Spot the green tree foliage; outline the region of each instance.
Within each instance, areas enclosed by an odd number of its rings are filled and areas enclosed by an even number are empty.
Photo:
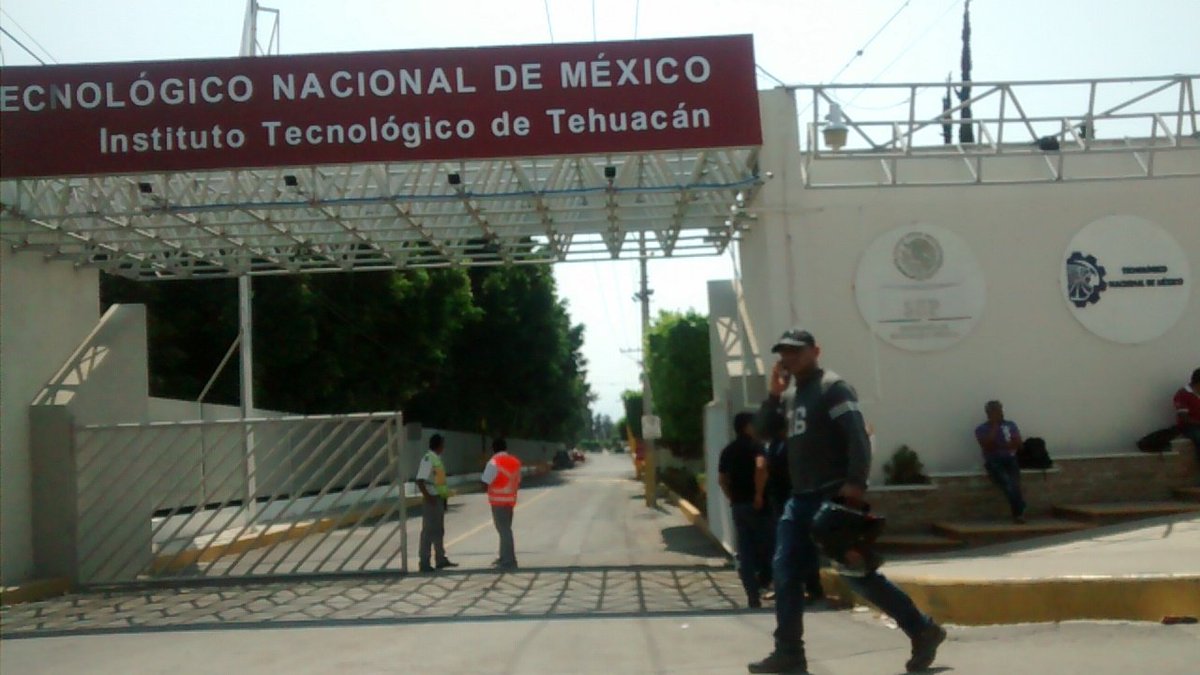
[[[627,426],[631,428],[633,436],[640,439],[642,436],[642,431],[641,420],[643,412],[643,394],[639,391],[627,390],[622,393],[622,401],[625,412],[622,427]],[[624,428],[621,433],[624,434]]]
[[[677,454],[685,456],[700,456],[703,451],[703,411],[712,398],[709,333],[708,319],[704,316],[691,311],[685,314],[662,311],[651,327],[648,343],[649,361],[649,376],[652,389],[655,414],[662,419],[662,443]]]
[[[404,409],[406,420],[455,429],[476,430],[486,421],[488,433],[569,441],[588,435],[591,423],[585,360],[580,356],[584,328],[571,325],[565,302],[559,299],[549,267],[500,267],[483,270],[439,270],[257,278],[254,282],[256,405],[296,413],[326,413]],[[148,305],[152,395],[195,400],[237,334],[237,293],[235,280],[145,283],[104,276],[101,302],[136,302]],[[238,403],[237,360],[227,366],[206,401]]]

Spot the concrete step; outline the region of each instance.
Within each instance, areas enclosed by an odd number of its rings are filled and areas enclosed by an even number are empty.
[[[1038,536],[1067,533],[1094,527],[1094,524],[1053,518],[1034,518],[1023,524],[1018,524],[1008,520],[970,521],[951,521],[934,523],[932,527],[935,533],[951,538],[961,540],[971,545],[1000,542]]]
[[[1054,508],[1055,515],[1067,519],[1100,524],[1187,513],[1200,512],[1200,502],[1170,501],[1155,501],[1150,502],[1102,503],[1058,506]]]
[[[911,554],[934,553],[964,548],[965,544],[963,540],[931,534],[895,534],[882,536],[875,542],[878,548],[882,553]]]
[[[1187,487],[1177,488],[1173,490],[1174,496],[1178,499],[1183,501],[1200,502],[1200,486],[1196,486],[1194,487]]]

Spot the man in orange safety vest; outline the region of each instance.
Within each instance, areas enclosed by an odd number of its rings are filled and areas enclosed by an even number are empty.
[[[506,441],[500,437],[492,442],[492,455],[480,479],[487,487],[488,500],[492,510],[493,518],[499,537],[499,557],[493,562],[493,566],[502,570],[517,569],[517,563],[512,527],[513,516],[521,477],[521,463],[516,457],[508,453]]]

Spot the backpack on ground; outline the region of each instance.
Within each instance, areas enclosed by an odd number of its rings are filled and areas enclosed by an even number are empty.
[[[1018,466],[1023,469],[1048,469],[1053,467],[1053,462],[1048,453],[1045,441],[1039,437],[1026,438],[1017,453]]]
[[[1165,452],[1171,449],[1171,443],[1179,433],[1177,428],[1173,427],[1169,427],[1152,432],[1144,436],[1136,442],[1137,447],[1140,451],[1150,453],[1160,453]]]

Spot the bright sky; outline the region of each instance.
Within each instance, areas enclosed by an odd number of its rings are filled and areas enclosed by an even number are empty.
[[[281,10],[281,45],[283,54],[516,44],[753,33],[758,64],[786,83],[941,81],[958,68],[963,0],[558,0],[341,0],[267,0],[262,4]],[[1200,0],[971,0],[975,80],[1051,79],[1175,74],[1200,70]],[[236,56],[239,46],[246,0],[4,0],[0,25],[48,62],[70,63]],[[632,297],[637,288],[636,262],[561,265],[556,270],[561,293],[569,299],[574,322],[586,324],[585,350],[598,412],[620,417],[620,391],[638,387],[636,356],[621,353],[639,345],[640,312]],[[707,311],[706,280],[733,277],[730,256],[720,258],[652,261],[653,309]],[[37,63],[7,36],[1,36],[0,47],[6,66]],[[760,88],[776,84],[760,76]]]

